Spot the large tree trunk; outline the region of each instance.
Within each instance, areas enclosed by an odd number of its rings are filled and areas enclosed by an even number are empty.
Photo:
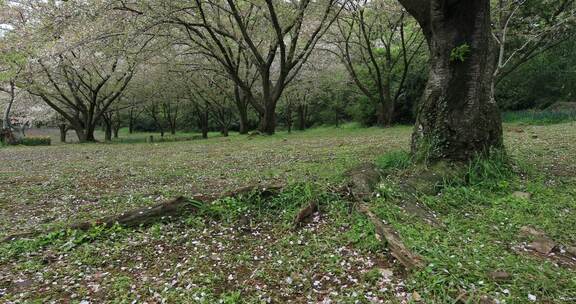
[[[94,128],[89,128],[87,129],[79,127],[75,127],[74,129],[77,135],[79,142],[83,143],[90,142],[96,142],[96,140],[94,136]]]
[[[380,98],[378,107],[377,120],[377,125],[384,127],[390,127],[393,122],[394,113],[395,109],[394,103],[391,97],[387,93],[383,93],[385,94]],[[390,90],[389,86],[387,86],[387,90]]]
[[[476,155],[486,153],[491,147],[502,147],[502,126],[498,109],[491,97],[491,79],[493,71],[490,48],[491,39],[490,16],[490,0],[435,0],[431,1],[415,0],[399,0],[415,16],[425,33],[430,50],[430,70],[429,79],[418,112],[412,139],[412,151],[417,155],[425,155],[428,160],[448,159],[458,161],[467,160]]]
[[[94,136],[95,126],[86,126],[86,124],[81,122],[82,121],[74,120],[70,122],[70,123],[76,134],[80,143],[92,142],[96,142],[96,140]]]
[[[269,135],[273,135],[275,132],[276,123],[275,104],[272,102],[266,102],[264,115],[262,116],[261,125],[260,124],[261,129],[260,131],[264,133]]]

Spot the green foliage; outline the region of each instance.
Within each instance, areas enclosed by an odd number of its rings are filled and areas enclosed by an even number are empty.
[[[27,146],[47,146],[51,145],[51,138],[49,137],[24,137],[24,138],[20,140],[19,144]]]
[[[521,123],[533,125],[544,125],[562,123],[576,121],[576,111],[551,111],[547,110],[541,111],[528,110],[524,111],[505,112],[501,115],[504,122],[513,123]]]
[[[464,62],[471,51],[470,45],[468,43],[464,43],[452,49],[450,55],[450,61],[454,62],[457,61]]]
[[[409,152],[402,150],[398,151],[395,151],[387,153],[377,158],[375,162],[377,167],[381,170],[387,173],[397,170],[402,170],[408,168],[412,163],[412,158]]]
[[[569,39],[554,48],[535,57],[526,63],[522,65],[512,73],[501,79],[496,88],[496,99],[501,109],[507,111],[516,111],[530,109],[538,109],[543,110],[559,101],[570,102],[576,101],[576,74],[573,67],[576,66],[576,56],[572,55],[576,52],[576,41],[573,39]]]
[[[15,77],[27,60],[26,56],[20,53],[14,52],[0,52],[0,66],[3,66],[0,70],[0,81],[5,81],[11,79]]]

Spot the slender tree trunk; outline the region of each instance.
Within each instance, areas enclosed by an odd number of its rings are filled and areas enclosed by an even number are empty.
[[[491,96],[491,79],[494,66],[492,62],[490,48],[491,39],[490,16],[490,0],[454,1],[450,4],[440,0],[434,0],[429,4],[431,8],[430,12],[418,11],[426,3],[407,0],[400,0],[415,16],[423,29],[430,49],[430,70],[429,79],[421,102],[419,106],[415,127],[412,138],[412,151],[417,155],[426,155],[428,160],[448,159],[458,161],[467,160],[494,147],[502,147],[502,127],[499,111]]]
[[[301,131],[306,129],[306,118],[307,106],[303,105],[299,105],[297,109],[298,115],[298,130],[302,130]]]
[[[203,113],[200,113],[201,117],[200,119],[201,121],[201,126],[202,138],[207,139],[208,137],[209,126],[208,125],[209,115],[208,111],[204,111]]]
[[[170,121],[170,131],[171,135],[175,135],[177,128],[177,114],[175,114],[175,117],[171,118]]]
[[[109,120],[105,119],[104,118],[105,130],[105,142],[106,140],[108,142],[112,140],[112,124]]]
[[[291,133],[292,129],[292,123],[293,125],[292,116],[292,110],[290,105],[287,111],[287,113],[286,122],[288,130],[288,133]]]
[[[379,102],[378,104],[377,111],[377,120],[376,124],[383,127],[386,126],[386,108],[384,103],[383,102]]]
[[[119,132],[120,127],[119,126],[115,126],[113,129],[113,134],[114,138],[118,138]]]
[[[129,124],[128,126],[129,130],[129,134],[132,134],[134,130],[134,120],[132,116],[132,114],[129,119]]]
[[[229,135],[229,130],[227,126],[224,126],[222,129],[222,134],[224,137],[228,137]]]
[[[4,112],[2,129],[11,131],[10,115],[12,106],[15,99],[15,85],[14,81],[10,81],[9,96],[9,100]]]
[[[238,110],[239,118],[239,133],[242,134],[247,134],[248,132],[248,105],[249,103],[247,99],[248,97],[243,94],[238,86],[236,86],[235,89],[235,97],[236,105]]]
[[[67,135],[68,128],[66,124],[61,124],[59,125],[60,135],[60,141],[65,144]]]

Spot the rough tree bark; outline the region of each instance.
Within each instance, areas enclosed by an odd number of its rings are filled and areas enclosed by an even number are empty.
[[[430,51],[430,72],[428,82],[418,110],[415,127],[412,138],[412,150],[414,154],[426,153],[428,160],[446,159],[456,161],[468,160],[478,154],[482,154],[494,147],[502,147],[502,127],[500,115],[496,104],[491,99],[491,80],[493,69],[491,47],[490,0],[467,1],[463,0],[399,0],[402,5],[414,16],[424,31]]]

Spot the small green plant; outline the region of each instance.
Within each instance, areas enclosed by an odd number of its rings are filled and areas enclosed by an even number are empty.
[[[21,145],[30,146],[46,146],[51,145],[51,138],[49,137],[25,137],[19,142]]]
[[[241,303],[241,293],[237,291],[232,291],[234,292],[227,292],[220,295],[220,302],[218,303],[229,304]]]
[[[387,153],[381,156],[376,159],[376,166],[380,169],[387,173],[396,170],[400,170],[408,168],[412,163],[412,159],[410,154],[406,151],[400,150],[402,151],[395,151]]]
[[[468,166],[466,174],[466,182],[468,185],[481,186],[493,190],[506,190],[509,186],[509,180],[513,175],[512,169],[509,158],[504,150],[494,150],[489,152],[489,154],[485,156],[477,156],[471,160]]]
[[[364,281],[365,281],[371,285],[374,285],[381,277],[382,276],[380,270],[377,268],[375,268],[363,274],[363,277]]]
[[[450,61],[453,62],[457,61],[464,62],[471,51],[470,45],[466,44],[468,43],[464,43],[452,49],[450,55]]]

